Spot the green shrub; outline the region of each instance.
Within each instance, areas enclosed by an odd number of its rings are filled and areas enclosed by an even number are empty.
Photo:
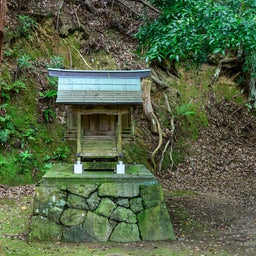
[[[50,68],[60,68],[58,69],[64,68],[64,58],[59,56],[52,56],[50,59],[49,64],[45,67]]]
[[[25,54],[21,56],[17,59],[17,64],[18,68],[20,68],[22,70],[28,70],[33,69],[33,63],[32,59],[29,55]]]
[[[43,98],[53,98],[57,96],[57,90],[47,90],[47,91],[43,93],[41,92],[39,92],[39,96]]]
[[[14,127],[11,121],[11,117],[7,113],[3,116],[0,116],[0,141],[2,144],[7,142],[9,140],[11,133],[12,135],[14,131]],[[5,107],[3,104],[1,107],[0,105],[0,109],[3,108],[5,109]]]
[[[38,23],[32,18],[30,16],[24,15],[20,15],[18,16],[20,25],[18,28],[18,32],[19,31],[21,37],[23,37],[28,38],[32,31],[38,27]]]

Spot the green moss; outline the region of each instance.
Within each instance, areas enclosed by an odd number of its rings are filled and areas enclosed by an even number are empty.
[[[132,164],[136,163],[145,165],[147,167],[149,166],[148,159],[148,155],[147,148],[143,146],[143,144],[139,142],[138,143],[134,142],[126,142],[128,143],[124,143],[123,147],[124,159],[124,163],[128,164]]]

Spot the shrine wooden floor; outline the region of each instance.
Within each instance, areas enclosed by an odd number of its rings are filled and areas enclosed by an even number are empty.
[[[83,157],[114,157],[118,156],[116,138],[110,137],[104,137],[104,136],[100,138],[99,137],[85,138],[83,139],[81,147],[82,147],[81,154],[79,154]]]

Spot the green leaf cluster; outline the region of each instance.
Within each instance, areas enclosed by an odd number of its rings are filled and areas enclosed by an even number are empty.
[[[18,31],[19,29],[20,36],[23,37],[28,38],[32,31],[38,27],[38,23],[31,17],[26,15],[20,15],[18,16],[20,25]]]
[[[14,131],[14,127],[12,122],[11,119],[10,115],[7,113],[4,115],[0,115],[0,144],[6,143],[9,139],[11,135]],[[0,109],[2,112],[6,112],[6,105],[0,105]]]
[[[152,0],[152,3],[159,7],[163,11],[158,19],[147,23],[139,29],[139,31],[135,36],[139,41],[139,51],[145,51],[147,61],[149,62],[157,60],[160,61],[167,59],[178,62],[187,59],[192,59],[202,63],[206,61],[211,54],[219,54],[224,55],[231,50],[236,50],[241,46],[246,53],[251,54],[256,52],[256,5],[255,1],[249,0],[220,1],[210,0],[174,0],[166,1]]]

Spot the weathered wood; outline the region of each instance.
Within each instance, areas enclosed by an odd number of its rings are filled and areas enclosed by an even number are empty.
[[[166,83],[160,80],[155,76],[152,75],[151,77],[153,81],[157,84],[157,86],[163,89],[168,89],[169,87],[170,86]]]
[[[152,133],[156,133],[158,132],[157,127],[157,121],[154,117],[154,113],[153,108],[151,102],[151,95],[150,97],[151,89],[151,81],[145,79],[142,81],[143,99],[143,105],[145,113],[147,117],[150,121],[151,125],[151,131]]]
[[[97,157],[103,157],[101,158],[108,157],[116,157],[118,156],[116,139],[115,137],[101,136],[91,136],[89,137],[87,136],[82,138],[82,149],[80,155],[83,157],[90,157],[88,158]]]
[[[77,113],[77,153],[80,154],[81,152],[81,114],[79,110]],[[77,161],[81,161],[80,156],[79,158],[78,156]]]
[[[122,153],[122,115],[120,112],[118,115],[117,131],[117,149],[118,153]]]

